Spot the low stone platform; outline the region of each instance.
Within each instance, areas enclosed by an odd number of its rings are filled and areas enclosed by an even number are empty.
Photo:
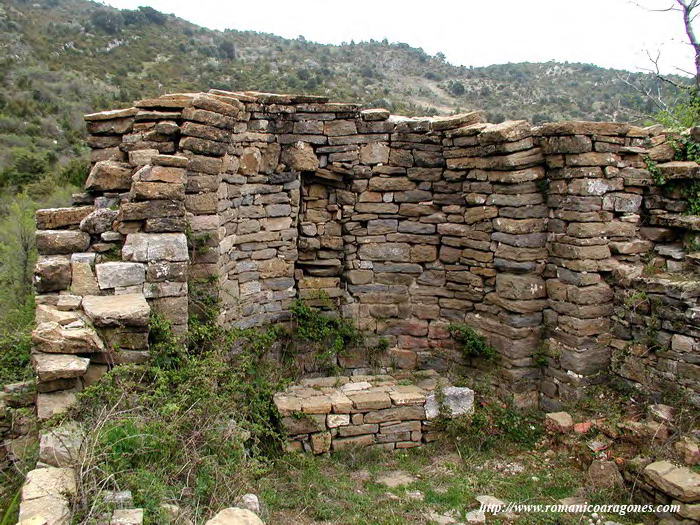
[[[468,388],[450,386],[447,380],[432,370],[410,372],[403,371],[388,375],[370,375],[340,376],[306,379],[273,397],[282,419],[282,425],[289,437],[288,449],[294,451],[306,451],[320,454],[353,446],[373,446],[388,449],[405,449],[432,441],[438,436],[434,422],[439,416],[454,417],[473,412],[474,392]]]

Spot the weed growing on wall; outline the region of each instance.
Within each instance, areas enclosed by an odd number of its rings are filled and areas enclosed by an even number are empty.
[[[307,341],[317,345],[316,358],[320,365],[335,366],[337,357],[345,352],[349,348],[362,342],[362,335],[352,322],[339,316],[337,311],[333,310],[329,313],[310,306],[301,300],[296,300],[290,308],[294,320],[296,337],[302,341]]]
[[[465,358],[483,358],[488,360],[492,360],[496,358],[496,352],[488,343],[486,339],[469,326],[461,323],[452,323],[448,328],[451,335],[458,344],[460,350]]]

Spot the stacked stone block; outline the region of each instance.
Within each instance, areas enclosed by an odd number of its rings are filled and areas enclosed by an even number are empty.
[[[467,388],[452,387],[433,370],[389,375],[363,375],[328,377],[305,380],[274,396],[274,402],[282,418],[282,425],[289,437],[288,450],[312,452],[318,454],[354,447],[375,447],[389,450],[412,448],[436,439],[439,433],[434,422],[439,416],[449,418],[471,413],[473,409],[474,392]]]
[[[546,257],[546,210],[541,185],[544,175],[541,150],[535,145],[530,125],[523,121],[507,121],[498,125],[481,124],[455,131],[454,146],[445,152],[448,167],[465,173],[463,186],[467,207],[460,237],[451,241],[466,246],[461,257],[480,278],[478,282],[469,282],[471,288],[482,292],[471,299],[476,303],[467,317],[467,323],[480,329],[499,353],[501,364],[500,375],[506,381],[499,381],[500,386],[521,405],[537,404],[536,390],[539,373],[532,359],[541,338],[543,299],[546,295],[542,274]]]
[[[76,195],[74,207],[37,213],[40,260],[36,270],[39,301],[47,310],[38,317],[57,323],[41,337],[48,341],[60,339],[57,348],[73,345],[75,316],[86,318],[84,339],[90,340],[95,323],[82,306],[84,297],[133,297],[135,312],[144,304],[168,318],[179,333],[186,330],[188,315],[202,313],[217,300],[221,324],[248,328],[291,319],[290,305],[296,296],[323,307],[327,296],[369,336],[367,346],[388,342],[388,352],[378,358],[362,347],[340,357],[338,365],[362,373],[371,364],[388,368],[452,370],[464,365],[475,375],[496,367],[495,384],[522,405],[536,404],[538,388],[544,405],[580,395],[584,388],[610,376],[610,354],[634,340],[639,318],[618,313],[626,288],[645,287],[641,270],[651,266],[687,282],[683,292],[656,292],[667,306],[662,334],[669,345],[674,335],[690,338],[690,350],[673,350],[666,375],[680,368],[695,375],[697,307],[692,289],[699,258],[688,238],[698,229],[697,218],[687,216],[682,190],[658,186],[658,172],[669,181],[695,181],[698,164],[674,162],[670,136],[657,127],[643,129],[616,123],[563,122],[533,128],[524,120],[487,124],[482,111],[437,118],[398,118],[381,109],[361,110],[358,105],[332,103],[321,97],[213,90],[208,93],[168,95],[135,103],[133,108],[87,115],[94,164],[84,194]],[[130,359],[145,358],[147,330],[140,317],[138,322],[100,323],[98,336],[105,348],[120,347]],[[487,337],[500,356],[497,365],[463,357],[449,335],[451,323],[466,323]],[[684,385],[693,390],[695,378]]]

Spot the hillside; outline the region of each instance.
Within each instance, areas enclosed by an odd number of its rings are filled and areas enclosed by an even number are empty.
[[[248,89],[326,94],[337,100],[360,101],[369,106],[382,106],[403,114],[437,114],[477,108],[486,109],[492,122],[508,118],[526,118],[536,123],[557,119],[636,120],[655,109],[621,79],[648,85],[654,82],[653,76],[605,69],[586,64],[538,63],[507,64],[476,68],[458,67],[446,63],[441,55],[433,57],[408,45],[374,41],[336,46],[289,39],[248,31],[212,31],[149,8],[122,11],[84,0],[0,0],[0,171],[15,161],[19,151],[30,150],[46,155],[42,162],[49,165],[81,153],[83,131],[82,114],[162,92],[198,90],[214,87],[237,90]]]

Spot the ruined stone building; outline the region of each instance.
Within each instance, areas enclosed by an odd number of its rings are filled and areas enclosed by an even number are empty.
[[[555,407],[559,400],[576,398],[587,386],[615,378],[654,392],[670,382],[697,401],[700,390],[700,321],[697,235],[700,219],[687,215],[682,187],[700,176],[696,163],[673,161],[674,150],[664,130],[617,123],[561,122],[534,127],[523,120],[488,125],[482,112],[432,118],[407,118],[318,97],[212,90],[208,93],[167,95],[134,103],[134,107],[86,115],[93,164],[84,192],[74,196],[74,207],[38,211],[37,320],[34,361],[39,381],[38,412],[43,418],[63,409],[83,382],[91,382],[111,364],[147,358],[149,312],[160,312],[182,333],[201,293],[216,294],[222,307],[220,323],[243,328],[287,321],[291,302],[298,297],[314,302],[323,293],[375,341],[383,337],[388,344],[383,366],[444,371],[464,363],[478,373],[482,362],[463,362],[447,327],[463,322],[484,335],[499,354],[495,372],[498,388],[522,406]],[[348,373],[368,367],[367,350],[361,348],[339,359]]]

